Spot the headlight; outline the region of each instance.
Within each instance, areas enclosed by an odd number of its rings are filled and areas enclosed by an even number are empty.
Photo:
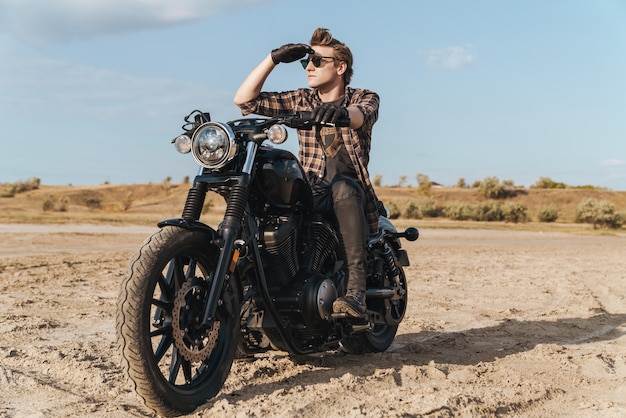
[[[191,139],[190,137],[184,134],[179,136],[173,141],[176,149],[179,153],[185,154],[190,152],[191,150],[191,143],[192,145]]]
[[[200,126],[193,135],[192,142],[192,153],[197,162],[204,167],[213,169],[222,167],[233,158],[237,149],[234,133],[229,126],[218,122],[209,122]]]
[[[286,128],[283,125],[277,124],[271,126],[268,130],[267,135],[269,140],[273,143],[278,145],[284,143],[288,137],[288,133]]]

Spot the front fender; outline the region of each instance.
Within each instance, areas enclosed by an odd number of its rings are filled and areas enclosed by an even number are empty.
[[[195,220],[188,221],[182,218],[173,218],[161,221],[157,224],[159,228],[163,228],[165,226],[174,226],[189,230],[194,230],[204,232],[211,236],[211,240],[217,239],[217,231],[211,227],[199,221]]]

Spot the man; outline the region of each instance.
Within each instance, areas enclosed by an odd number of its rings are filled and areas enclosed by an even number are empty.
[[[309,44],[287,44],[270,52],[243,82],[236,93],[234,101],[241,109],[244,116],[253,113],[265,116],[273,116],[311,110],[313,118],[318,122],[334,124],[341,119],[349,118],[351,126],[342,128],[331,126],[298,131],[299,143],[299,158],[313,188],[316,210],[326,213],[335,213],[345,251],[348,271],[347,292],[333,303],[334,313],[344,313],[353,317],[363,317],[366,311],[365,295],[366,285],[366,243],[368,234],[376,233],[378,229],[378,217],[382,207],[375,194],[367,168],[369,160],[372,128],[378,117],[379,97],[372,91],[348,87],[353,71],[353,60],[350,48],[333,37],[327,29],[317,28],[313,34]],[[262,92],[263,83],[278,63],[289,63],[300,59],[305,70],[309,88],[280,92]]]

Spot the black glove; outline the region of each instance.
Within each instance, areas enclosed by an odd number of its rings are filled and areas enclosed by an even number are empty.
[[[311,117],[315,122],[319,123],[323,123],[336,125],[340,119],[349,119],[349,114],[347,108],[336,105],[335,104],[325,103],[313,110]]]
[[[291,44],[286,44],[278,48],[271,51],[271,57],[274,63],[274,64],[285,63],[289,63],[297,60],[303,58],[307,54],[314,54],[315,52],[309,45],[305,44],[297,44],[289,43]]]

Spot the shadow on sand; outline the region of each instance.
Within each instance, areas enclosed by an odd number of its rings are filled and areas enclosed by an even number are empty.
[[[626,333],[626,328],[619,329],[626,324],[626,314],[612,314],[605,313],[587,318],[568,318],[551,321],[520,321],[513,319],[507,319],[494,326],[453,332],[434,332],[428,331],[398,335],[390,350],[386,352],[358,356],[347,354],[341,350],[324,355],[308,356],[290,356],[286,354],[277,358],[289,357],[294,363],[311,365],[314,369],[272,383],[252,384],[230,393],[222,393],[204,407],[209,407],[215,402],[221,399],[227,399],[232,402],[244,401],[260,396],[268,395],[281,388],[328,383],[332,378],[339,378],[347,373],[357,376],[370,376],[376,369],[387,368],[399,368],[407,364],[426,365],[432,361],[441,364],[464,365],[477,365],[482,362],[489,362],[511,355],[531,350],[539,344],[573,345],[596,341],[617,339]]]

